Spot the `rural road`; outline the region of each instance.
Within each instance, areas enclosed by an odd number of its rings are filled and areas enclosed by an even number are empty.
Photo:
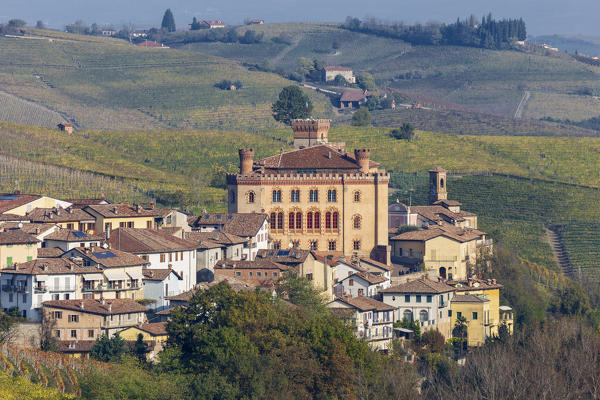
[[[525,91],[521,100],[515,112],[514,117],[515,118],[522,118],[523,111],[525,106],[526,106],[527,101],[530,99],[531,95],[530,91]]]

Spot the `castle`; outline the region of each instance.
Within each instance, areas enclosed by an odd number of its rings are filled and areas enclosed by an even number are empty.
[[[292,247],[370,257],[389,264],[388,227],[388,185],[390,177],[377,163],[370,160],[370,149],[355,149],[353,154],[346,153],[344,143],[328,143],[329,120],[292,120],[294,136],[294,150],[254,161],[254,149],[239,149],[240,172],[227,175],[228,193],[228,208],[230,213],[266,213],[269,217],[269,230],[274,249]]]

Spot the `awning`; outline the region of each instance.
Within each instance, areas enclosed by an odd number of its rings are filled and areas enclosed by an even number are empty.
[[[105,269],[103,272],[105,277],[110,281],[124,281],[129,280],[129,277],[124,271],[120,270]]]
[[[36,276],[36,280],[39,281],[44,281],[48,280],[48,276],[47,275],[39,274],[38,275],[34,275]]]
[[[144,276],[140,269],[134,269],[136,270],[128,271],[127,270],[127,275],[129,275],[130,276],[132,280],[141,280],[145,277]]]
[[[104,278],[102,274],[100,273],[91,273],[89,274],[83,274],[83,279],[86,281],[94,281],[103,280]]]

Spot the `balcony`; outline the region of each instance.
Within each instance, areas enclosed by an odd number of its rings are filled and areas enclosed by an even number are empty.
[[[75,284],[71,286],[59,286],[49,289],[50,292],[72,292],[76,290]]]
[[[49,290],[48,289],[45,285],[40,286],[34,287],[34,293],[38,294],[45,293]]]
[[[84,286],[82,289],[82,292],[96,292],[117,291],[134,290],[138,290],[142,288],[138,284],[137,286],[123,287],[116,286],[112,287],[107,285],[100,285],[91,287],[93,286],[88,287]]]
[[[486,239],[488,240],[478,242],[476,245],[477,248],[484,247],[488,247],[493,245],[493,240],[491,239]]]

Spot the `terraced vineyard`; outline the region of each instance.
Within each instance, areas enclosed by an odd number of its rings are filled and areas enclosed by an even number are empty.
[[[596,282],[600,282],[600,221],[593,222],[571,222],[558,226],[562,234],[564,246],[568,254],[574,269],[574,276],[578,278],[580,271],[582,278],[586,278]]]
[[[0,120],[4,121],[48,127],[56,127],[57,123],[64,122],[64,118],[61,115],[38,104],[20,99],[18,97],[0,91]]]
[[[600,132],[574,126],[529,119],[517,119],[510,117],[505,117],[492,114],[457,110],[435,110],[398,108],[394,110],[376,111],[372,112],[373,123],[377,126],[386,127],[397,127],[406,122],[412,123],[416,129],[435,132],[445,133],[475,135],[540,136],[565,136],[596,137],[600,136]]]

